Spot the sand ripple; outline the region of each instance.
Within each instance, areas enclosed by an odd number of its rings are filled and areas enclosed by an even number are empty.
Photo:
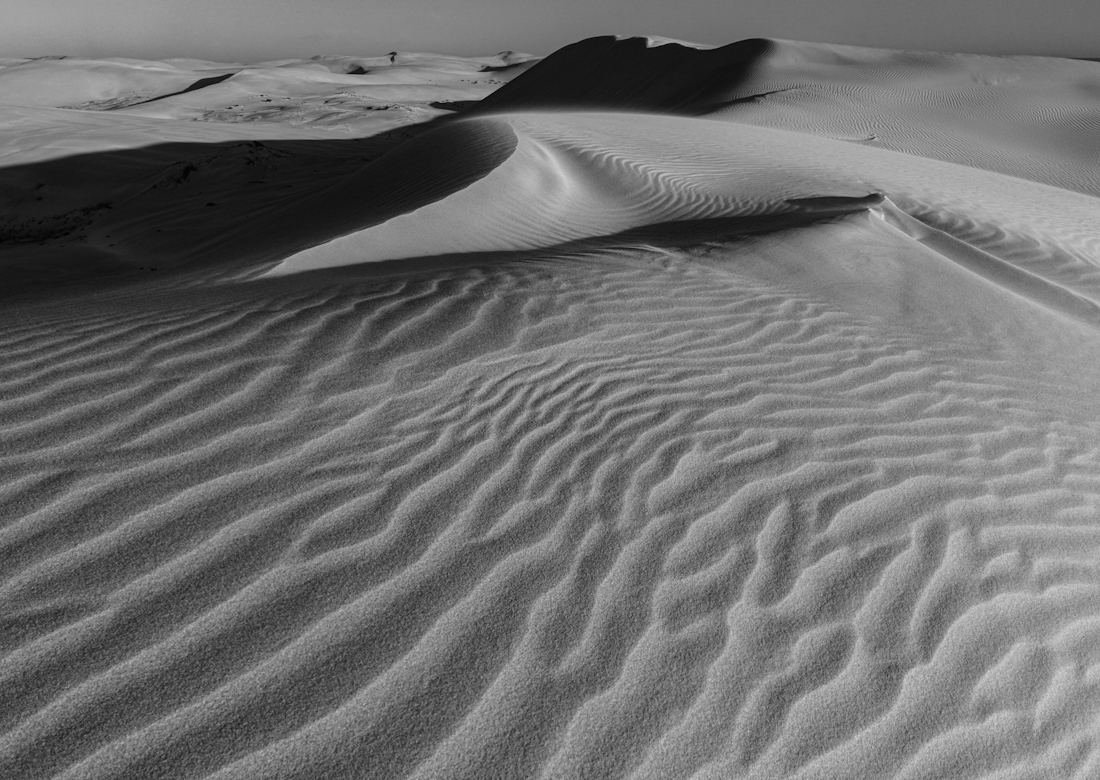
[[[7,777],[584,777],[969,776],[1026,761],[1040,772],[1087,777],[1097,692],[1091,649],[1098,599],[1096,430],[1013,379],[1019,367],[757,276],[735,243],[692,256],[668,250],[614,252],[542,263],[304,290],[288,279],[237,292],[220,304],[193,294],[170,306],[133,306],[124,314],[62,312],[7,331],[4,529],[3,765]]]

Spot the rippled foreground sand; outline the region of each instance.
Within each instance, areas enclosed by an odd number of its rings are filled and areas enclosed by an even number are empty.
[[[0,60],[0,389],[0,778],[34,778],[661,778],[1100,778],[1100,63],[930,54],[753,40],[713,50],[658,40],[600,38],[574,44],[542,60],[509,52],[480,60],[403,54],[240,65],[184,61]]]

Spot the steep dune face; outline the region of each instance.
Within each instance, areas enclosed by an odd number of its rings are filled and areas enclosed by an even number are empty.
[[[107,111],[7,106],[0,120],[0,199],[14,219],[0,224],[0,440],[0,777],[18,780],[632,778],[636,780],[935,778],[1092,780],[1100,775],[1100,205],[1085,139],[1100,112],[1090,64],[906,53],[776,41],[709,49],[656,39],[599,39],[569,46],[538,64],[513,53],[470,59],[419,55],[279,61],[178,96]],[[337,142],[323,126],[270,123],[193,122],[181,105],[250,83],[323,102],[341,79],[369,79],[416,104],[435,75],[511,74],[526,70],[474,109],[394,137]],[[181,71],[216,70],[210,62],[175,61]]]
[[[284,210],[292,228],[282,233],[281,245],[285,250],[297,245],[314,243],[318,237],[349,232],[374,225],[391,224],[403,214],[421,213],[433,203],[457,198],[465,200],[482,189],[480,182],[500,170],[517,152],[519,140],[509,124],[500,120],[488,120],[447,125],[399,148],[344,178],[337,184],[314,197]],[[261,235],[270,231],[267,219],[257,224],[244,224],[229,228],[227,237],[245,243],[262,240]],[[375,250],[374,259],[397,259],[410,254],[388,253],[382,248]],[[441,226],[460,233],[462,225]],[[363,256],[351,260],[361,262],[370,258]],[[514,192],[512,197],[521,197],[526,193]]]
[[[718,48],[696,48],[677,43],[664,43],[654,46],[646,37],[619,38],[608,36],[583,40],[558,50],[532,68],[519,82],[502,87],[473,108],[471,113],[533,110],[614,110],[693,114],[705,113],[711,107],[729,100],[773,47],[773,42],[762,39],[747,40]]]

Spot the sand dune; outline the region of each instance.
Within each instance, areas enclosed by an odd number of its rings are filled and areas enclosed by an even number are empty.
[[[507,126],[520,138],[513,153],[490,172],[435,203],[394,218],[359,236],[342,239],[286,260],[275,272],[331,265],[464,251],[532,248],[664,222],[721,217],[754,216],[794,209],[787,200],[811,197],[859,197],[879,191],[920,210],[964,214],[971,219],[995,221],[1087,254],[1094,245],[1095,198],[970,168],[798,134],[706,120],[624,114],[558,114],[499,115],[452,123],[416,140],[322,196],[335,208],[364,199],[354,192],[395,191],[417,185],[435,190],[455,167],[448,164],[464,134],[502,133]],[[364,202],[361,216],[366,226],[382,222]],[[460,229],[476,217],[479,231]]]
[[[579,42],[546,58],[330,57],[269,63],[2,61],[0,288],[0,778],[289,778],[798,778],[1092,778],[1100,776],[1100,404],[1100,171],[1086,140],[1098,125],[1100,65],[1050,60],[900,53],[774,40],[707,49],[658,38]],[[411,112],[402,126],[350,122],[346,135],[286,114],[242,123],[198,114],[236,95],[286,95],[306,113],[357,78],[396,105],[425,106],[449,89],[475,100],[492,85],[460,86],[475,73],[515,79],[470,109]],[[113,105],[57,108],[74,97]]]
[[[982,168],[1100,196],[1095,139],[1100,127],[1096,106],[1100,69],[1097,63],[1038,57],[997,57],[897,51],[792,41],[750,40],[715,49],[674,46],[647,47],[646,39],[590,38],[564,48],[542,61],[529,77],[497,90],[474,110],[494,113],[550,107],[671,112],[813,134]]]

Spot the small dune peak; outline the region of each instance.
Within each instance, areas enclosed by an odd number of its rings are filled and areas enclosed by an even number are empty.
[[[478,113],[547,109],[639,111],[699,116],[715,105],[732,99],[756,66],[772,50],[772,42],[764,39],[751,39],[715,48],[703,48],[697,45],[656,37],[620,37],[609,35],[582,40],[558,50],[484,100],[476,109]]]
[[[651,48],[668,45],[676,45],[699,50],[707,50],[717,48],[713,45],[697,43],[673,38],[651,35],[615,35],[616,40],[645,40],[647,48]]]

